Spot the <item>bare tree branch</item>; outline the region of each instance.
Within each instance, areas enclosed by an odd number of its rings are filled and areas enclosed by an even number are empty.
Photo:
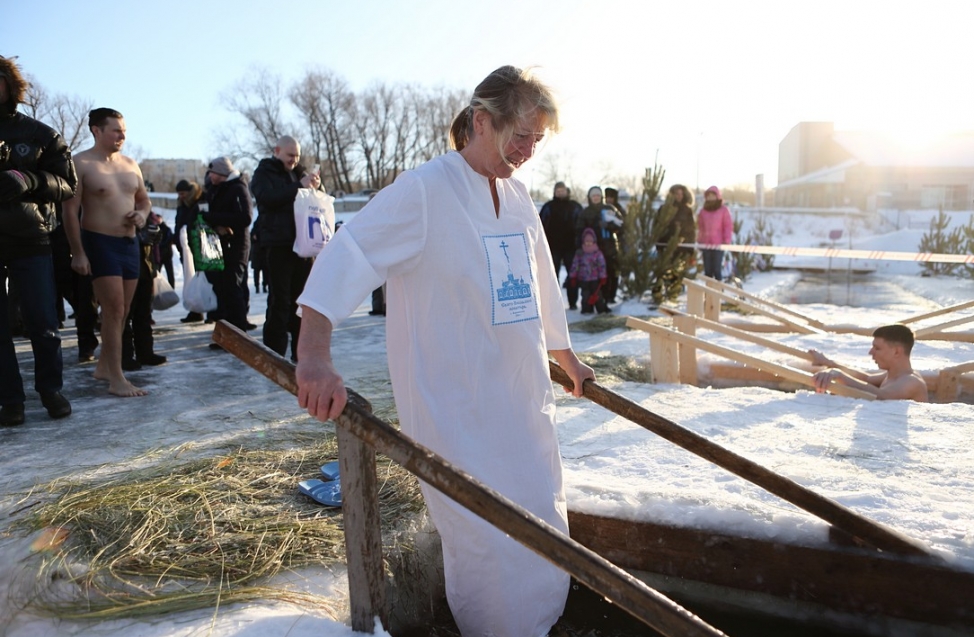
[[[352,192],[362,187],[381,188],[393,181],[400,173],[448,151],[448,131],[454,117],[468,102],[466,93],[441,87],[431,90],[419,86],[375,83],[357,94],[350,89],[346,80],[329,69],[313,67],[285,90],[279,76],[257,68],[228,89],[222,97],[224,106],[243,120],[216,135],[217,143],[229,156],[257,158],[268,155],[282,133],[290,134],[302,143],[305,164],[319,163],[323,182],[331,192]],[[289,126],[283,107],[293,107],[296,125]]]
[[[71,150],[76,151],[90,142],[91,134],[87,124],[88,114],[94,107],[94,100],[58,93],[52,94],[30,77],[27,95],[24,106],[28,115],[49,125],[60,133]]]
[[[292,87],[289,94],[292,103],[301,114],[305,124],[303,132],[310,142],[305,147],[305,155],[312,155],[315,163],[321,164],[322,169],[321,175],[327,189],[349,191],[353,189],[353,158],[350,153],[353,143],[353,128],[352,124],[355,98],[346,81],[332,71],[318,68],[308,71],[303,78]]]
[[[251,68],[245,76],[221,95],[221,101],[226,109],[242,118],[247,126],[243,129],[249,133],[249,138],[241,144],[250,151],[245,155],[267,156],[273,148],[277,140],[284,134],[291,134],[292,128],[286,121],[280,107],[285,101],[285,90],[280,76],[266,69]]]

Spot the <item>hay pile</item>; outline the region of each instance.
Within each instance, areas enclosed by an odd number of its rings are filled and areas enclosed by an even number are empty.
[[[631,357],[619,355],[600,356],[595,354],[582,353],[577,355],[581,361],[592,368],[595,372],[598,382],[604,386],[617,384],[621,382],[634,382],[645,383],[649,382],[649,370],[641,366]]]
[[[589,333],[599,333],[620,328],[626,328],[626,321],[628,317],[624,315],[608,314],[596,314],[591,318],[581,321],[577,321],[569,324],[570,331]]]
[[[270,450],[237,450],[215,457],[131,472],[98,484],[54,482],[46,487],[56,498],[36,508],[19,526],[41,532],[37,585],[25,604],[61,617],[114,618],[160,614],[259,599],[281,600],[328,609],[333,602],[306,593],[272,585],[271,578],[283,571],[314,565],[331,565],[345,560],[341,510],[324,508],[297,492],[298,481],[319,476],[319,465],[337,458],[337,445],[333,439],[302,449]],[[383,530],[392,529],[398,520],[423,508],[417,480],[403,469],[380,456],[377,466]],[[50,582],[65,581],[70,585],[50,586]]]

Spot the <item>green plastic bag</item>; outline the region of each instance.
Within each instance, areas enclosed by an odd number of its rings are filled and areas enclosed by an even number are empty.
[[[217,232],[210,227],[204,220],[202,215],[198,215],[196,222],[189,231],[189,242],[193,257],[195,269],[202,272],[221,271],[225,270],[221,241]]]

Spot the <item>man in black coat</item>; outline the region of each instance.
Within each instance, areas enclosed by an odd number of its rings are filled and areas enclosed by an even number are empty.
[[[77,176],[69,149],[59,134],[49,127],[16,111],[25,96],[27,84],[13,60],[0,56],[0,426],[21,425],[25,419],[25,394],[8,317],[7,279],[29,293],[21,294],[21,310],[34,355],[35,368],[34,385],[51,418],[62,418],[71,414],[70,402],[61,394],[63,363],[56,302],[57,298],[50,235],[57,224],[55,204],[73,197],[77,184]]]
[[[203,219],[220,235],[224,260],[224,271],[216,273],[214,288],[218,301],[218,311],[221,317],[243,331],[256,328],[247,320],[247,310],[249,305],[248,266],[250,251],[250,237],[249,228],[253,218],[252,203],[246,180],[227,157],[219,157],[209,163],[207,175],[211,185],[207,190],[208,210],[203,212]]]
[[[553,261],[557,277],[563,264],[566,272],[564,285],[567,289],[570,309],[577,309],[578,288],[570,284],[569,274],[576,249],[576,235],[575,226],[582,209],[581,205],[570,198],[570,192],[564,182],[557,182],[554,187],[553,199],[542,206],[540,216]]]
[[[291,360],[297,360],[297,343],[300,330],[300,319],[297,315],[297,298],[302,293],[314,259],[300,257],[292,251],[295,239],[294,202],[300,188],[320,189],[321,183],[318,174],[308,173],[300,163],[300,146],[294,138],[285,135],[278,140],[272,157],[261,160],[255,172],[250,186],[257,204],[261,247],[264,251],[268,294],[266,318],[263,328],[263,343],[281,355],[286,355],[290,335]]]

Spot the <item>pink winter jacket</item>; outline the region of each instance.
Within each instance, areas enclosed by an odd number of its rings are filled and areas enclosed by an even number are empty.
[[[729,209],[723,205],[715,211],[708,211],[702,208],[699,212],[697,223],[698,228],[697,239],[698,243],[711,245],[732,243],[733,223]]]

